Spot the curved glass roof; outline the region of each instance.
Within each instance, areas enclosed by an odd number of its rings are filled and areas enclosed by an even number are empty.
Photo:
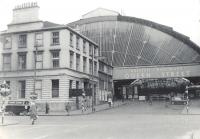
[[[69,26],[74,27],[78,25],[80,32],[81,33],[94,41],[99,44],[100,48],[100,55],[108,57],[110,63],[114,66],[130,66],[153,65],[170,64],[191,63],[200,62],[200,48],[195,44],[189,40],[189,38],[179,33],[172,30],[172,28],[165,26],[149,21],[132,17],[127,17],[119,15],[118,16],[92,17],[94,18],[83,19],[69,24]]]

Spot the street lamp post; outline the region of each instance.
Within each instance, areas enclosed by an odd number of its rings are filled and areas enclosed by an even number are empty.
[[[187,114],[189,114],[189,97],[188,90],[188,86],[186,86],[186,92],[185,90],[186,95],[187,103],[186,101],[186,106]]]
[[[35,92],[36,87],[35,89],[36,83],[36,73],[37,67],[36,69],[37,59],[38,50],[38,46],[36,43],[35,47],[35,51],[34,64],[34,72],[33,83],[34,81],[33,86],[34,84],[33,88],[33,92],[30,97],[32,99],[36,99],[37,97],[36,90]]]
[[[94,95],[94,67],[93,69],[94,65],[94,51],[92,46],[92,80],[91,78],[92,82],[92,112],[95,112],[94,103],[94,98],[95,100]]]

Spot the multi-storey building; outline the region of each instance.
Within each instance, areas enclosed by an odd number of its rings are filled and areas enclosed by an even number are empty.
[[[98,45],[86,37],[73,30],[67,26],[55,24],[47,21],[42,21],[38,19],[39,11],[39,6],[35,3],[31,3],[29,4],[25,4],[18,6],[13,9],[13,20],[6,31],[1,32],[1,39],[0,78],[3,82],[4,79],[10,86],[12,94],[8,97],[12,99],[30,98],[30,94],[36,93],[38,97],[37,101],[42,103],[45,102],[55,102],[50,104],[51,106],[51,110],[62,110],[64,102],[74,99],[69,97],[69,89],[82,89],[91,88],[94,84],[95,100],[99,99],[97,92],[99,84],[98,81]]]
[[[114,94],[113,90],[112,75],[113,67],[110,65],[102,61],[99,61],[99,91],[98,89],[99,96],[99,100],[102,101],[107,101],[108,95],[112,95],[110,94],[114,95],[113,92]]]

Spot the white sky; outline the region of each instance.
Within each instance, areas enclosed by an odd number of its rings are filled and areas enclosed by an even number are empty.
[[[12,9],[17,5],[27,2],[37,2],[40,7],[40,19],[45,21],[49,21],[62,24],[66,24],[73,21],[80,19],[82,15],[90,11],[100,7],[116,11],[123,13],[127,16],[131,16],[145,19],[153,21],[162,24],[172,27],[174,30],[179,32],[189,37],[193,41],[200,46],[200,0],[0,0],[0,30],[4,30],[7,28],[7,24],[11,23],[12,19]]]

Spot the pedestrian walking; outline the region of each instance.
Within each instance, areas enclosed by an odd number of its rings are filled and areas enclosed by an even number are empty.
[[[82,112],[83,114],[86,110],[85,105],[85,100],[83,100],[81,104]]]
[[[31,102],[30,107],[30,118],[32,122],[32,125],[36,122],[34,121],[38,119],[37,108],[35,102]]]
[[[165,107],[168,108],[169,100],[169,98],[167,96],[165,99]]]
[[[112,105],[112,95],[110,93],[108,96],[108,104],[110,108]]]
[[[68,101],[65,106],[65,110],[66,110],[68,117],[70,115],[71,107],[70,103]]]
[[[149,96],[149,105],[152,105],[152,96]]]
[[[46,102],[45,105],[45,113],[48,114],[50,109],[49,105],[50,104]]]
[[[112,100],[109,96],[108,101],[109,107],[113,106],[112,105]]]

